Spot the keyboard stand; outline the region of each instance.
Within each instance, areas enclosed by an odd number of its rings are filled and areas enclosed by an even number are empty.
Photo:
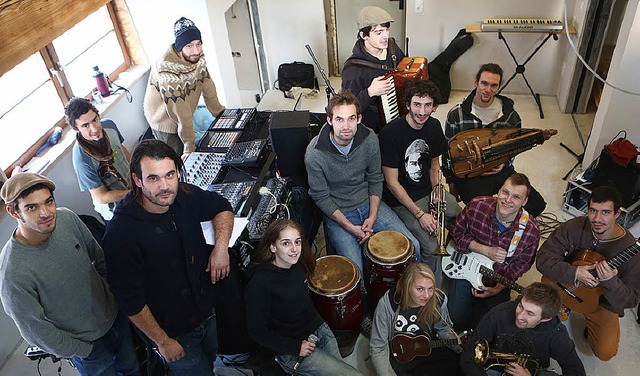
[[[539,109],[540,119],[544,119],[544,115],[539,93],[534,93],[534,92],[525,75],[525,66],[544,45],[552,36],[554,40],[558,40],[558,36],[557,33],[549,33],[526,59],[522,64],[519,63],[513,53],[502,31],[498,31],[498,39],[502,40],[509,53],[516,65],[516,69],[512,76],[508,79],[498,92],[501,93],[518,74],[522,75],[523,79],[535,101]]]

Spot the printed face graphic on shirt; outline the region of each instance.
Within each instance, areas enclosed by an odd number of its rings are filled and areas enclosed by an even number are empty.
[[[425,165],[424,160],[428,157],[429,148],[425,141],[421,139],[415,139],[405,151],[405,170],[408,177],[415,182],[419,182],[425,175],[424,169]]]

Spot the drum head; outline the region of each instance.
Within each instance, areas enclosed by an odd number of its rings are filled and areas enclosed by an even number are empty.
[[[352,289],[356,284],[360,278],[358,269],[355,263],[346,257],[333,255],[317,258],[315,271],[309,279],[309,283],[311,287],[321,293],[328,295],[336,295],[344,293]]]
[[[408,238],[406,236],[399,232],[391,230],[385,230],[375,234],[368,240],[367,247],[368,252],[374,259],[384,263],[390,264],[399,262],[405,260],[410,253],[412,245]]]

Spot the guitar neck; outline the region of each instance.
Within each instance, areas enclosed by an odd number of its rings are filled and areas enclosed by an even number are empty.
[[[432,348],[437,348],[451,346],[459,345],[460,343],[458,339],[457,338],[453,338],[451,339],[447,339],[429,340],[429,346]]]
[[[485,266],[480,266],[480,272],[482,275],[502,284],[506,287],[519,293],[521,293],[524,288],[520,285],[515,282],[510,280],[494,271],[494,270],[490,269]]]
[[[610,268],[617,268],[640,252],[640,240],[639,240],[628,248],[623,251],[612,258],[607,262]]]

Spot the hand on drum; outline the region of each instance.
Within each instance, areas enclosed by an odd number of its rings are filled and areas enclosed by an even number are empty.
[[[316,344],[312,342],[305,340],[303,340],[301,345],[301,349],[299,355],[305,357],[310,355],[314,350],[316,346]]]

